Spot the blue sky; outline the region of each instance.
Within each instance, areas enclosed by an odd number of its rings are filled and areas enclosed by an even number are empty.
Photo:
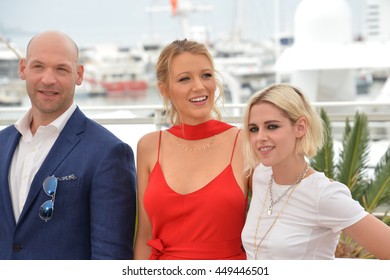
[[[59,29],[69,34],[78,44],[115,43],[127,45],[135,45],[146,35],[157,34],[167,42],[177,38],[182,38],[179,22],[177,18],[172,18],[169,12],[154,14],[145,13],[146,6],[169,5],[169,0],[32,0],[0,0],[0,34],[23,46],[27,44],[29,38],[38,32],[49,29]],[[243,19],[241,23],[242,37],[248,40],[261,40],[270,38],[274,32],[274,0],[240,0],[244,3],[243,14]],[[212,40],[228,35],[234,25],[236,0],[192,0],[193,4],[205,4],[214,6],[212,11],[190,15],[190,25],[199,25],[208,26]],[[280,4],[281,31],[293,32],[294,11],[301,0],[279,0]],[[361,21],[361,12],[358,7],[365,0],[347,0],[353,10],[353,17],[355,29],[360,27],[358,22]]]

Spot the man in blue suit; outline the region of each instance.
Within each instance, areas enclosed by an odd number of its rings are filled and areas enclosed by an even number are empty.
[[[78,48],[74,41],[65,34],[55,31],[46,31],[33,37],[27,46],[26,58],[20,60],[19,76],[26,81],[26,87],[31,103],[31,109],[14,124],[0,131],[0,259],[132,259],[136,204],[135,185],[135,165],[133,152],[130,146],[120,140],[105,128],[89,119],[81,112],[74,102],[75,86],[82,83],[84,70],[78,59]]]

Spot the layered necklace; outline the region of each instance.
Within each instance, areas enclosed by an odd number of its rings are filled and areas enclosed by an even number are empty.
[[[292,194],[295,189],[306,175],[309,168],[309,165],[306,163],[305,167],[302,173],[298,177],[294,184],[287,188],[277,199],[273,200],[273,190],[272,192],[274,178],[272,173],[268,186],[268,189],[266,195],[265,202],[270,198],[270,205],[267,210],[267,216],[272,215],[273,206],[279,202],[287,193],[288,195],[287,199],[281,209],[264,235],[260,239],[260,240],[257,244],[257,238],[259,225],[264,213],[265,207],[265,203],[264,203],[260,214],[257,223],[254,236],[254,255],[256,260],[262,243],[273,227],[278,219],[280,215],[284,210],[287,205],[290,198]]]
[[[269,187],[268,187],[270,198],[270,206],[268,207],[267,214],[268,216],[272,215],[273,206],[279,202],[288,192],[297,186],[306,175],[307,172],[309,168],[309,166],[306,162],[305,168],[294,183],[294,184],[287,188],[278,198],[274,200],[273,197],[273,180],[274,182],[273,173],[271,176],[269,183]]]

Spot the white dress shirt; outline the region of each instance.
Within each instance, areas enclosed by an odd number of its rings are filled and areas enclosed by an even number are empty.
[[[19,143],[14,152],[9,174],[9,178],[10,191],[14,214],[16,223],[18,221],[28,195],[32,181],[36,173],[39,169],[70,117],[77,107],[74,102],[67,111],[47,126],[40,126],[33,136],[30,129],[30,125],[32,118],[31,109],[16,122],[15,126],[22,136]]]

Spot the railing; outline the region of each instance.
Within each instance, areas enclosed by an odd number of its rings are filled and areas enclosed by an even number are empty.
[[[80,106],[83,112],[96,121],[101,124],[155,124],[157,129],[164,124],[163,111],[163,107],[159,105],[130,105],[128,106]],[[324,108],[331,122],[339,123],[340,122],[345,122],[346,118],[352,119],[357,111],[362,112],[366,114],[371,125],[390,128],[390,102],[354,101],[352,102],[316,102],[312,103],[315,108]],[[223,121],[237,124],[241,123],[245,104],[224,104]],[[0,125],[8,125],[14,123],[20,115],[21,115],[29,108],[21,107],[0,107]],[[110,117],[108,113],[119,112],[117,111],[128,112],[130,115],[122,114],[124,116],[114,115]],[[147,112],[146,117],[136,113],[141,111]],[[108,114],[105,116],[101,115]]]
[[[346,118],[352,122],[357,111],[366,113],[369,123],[371,139],[376,140],[390,139],[390,102],[357,101],[351,102],[314,102],[313,106],[317,108],[322,108],[326,111],[332,126],[332,134],[335,140],[340,140],[343,134]],[[80,106],[81,110],[92,119],[101,124],[106,126],[121,125],[148,125],[148,130],[153,129],[153,125],[157,131],[167,125],[166,120],[163,116],[163,105],[127,105],[125,106]],[[241,127],[242,125],[245,104],[224,104],[222,113],[224,121]],[[0,128],[7,125],[13,124],[29,108],[23,107],[0,107]],[[141,131],[132,131],[140,134],[143,130],[137,129]]]

